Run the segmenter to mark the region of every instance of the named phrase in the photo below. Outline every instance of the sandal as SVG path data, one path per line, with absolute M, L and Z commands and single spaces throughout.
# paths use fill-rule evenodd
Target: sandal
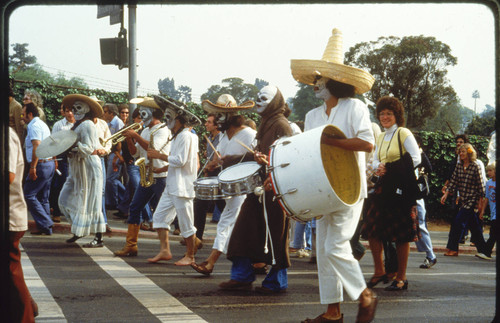
M 193 262 L 192 264 L 191 262 L 191 267 L 198 272 L 204 275 L 208 276 L 212 273 L 213 269 L 207 269 L 206 266 L 208 263 L 209 262 L 205 261 L 200 264 L 199 265 Z
M 385 288 L 386 291 L 396 291 L 407 290 L 408 288 L 408 280 L 394 280 L 391 285 Z M 398 285 L 402 284 L 402 286 L 398 286 Z
M 387 284 L 389 280 L 387 274 L 382 274 L 384 275 L 376 276 L 372 276 L 370 280 L 367 282 L 367 286 L 368 288 L 372 288 L 378 284 L 378 283 L 382 282 L 385 284 Z

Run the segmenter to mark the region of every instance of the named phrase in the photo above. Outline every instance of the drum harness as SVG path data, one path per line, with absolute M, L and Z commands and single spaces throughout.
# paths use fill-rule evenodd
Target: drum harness
M 254 194 L 259 197 L 259 202 L 263 205 L 263 209 L 264 217 L 266 225 L 266 239 L 264 247 L 264 254 L 268 254 L 269 250 L 268 249 L 268 240 L 270 243 L 271 247 L 272 261 L 272 265 L 276 265 L 275 255 L 274 254 L 274 249 L 271 234 L 269 228 L 268 221 L 268 217 L 265 202 L 266 198 L 265 197 L 265 191 L 263 187 L 259 186 L 254 189 Z

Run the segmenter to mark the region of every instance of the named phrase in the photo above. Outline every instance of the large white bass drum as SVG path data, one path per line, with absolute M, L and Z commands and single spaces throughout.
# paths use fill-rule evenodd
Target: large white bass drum
M 332 125 L 325 125 L 297 135 L 278 139 L 271 145 L 269 154 L 270 160 L 269 170 L 275 197 L 288 216 L 302 222 L 333 212 L 348 208 L 356 203 L 360 197 L 361 185 L 359 169 L 355 152 L 320 143 L 322 135 L 335 138 L 346 138 L 340 129 Z

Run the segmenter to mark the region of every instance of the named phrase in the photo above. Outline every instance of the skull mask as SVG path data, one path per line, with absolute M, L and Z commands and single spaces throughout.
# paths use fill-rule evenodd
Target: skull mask
M 166 121 L 167 127 L 171 130 L 174 128 L 175 124 L 175 118 L 177 117 L 177 113 L 174 110 L 170 109 L 166 109 L 164 115 Z
M 236 113 L 228 113 L 218 112 L 217 114 L 216 112 L 215 122 L 219 131 L 226 131 L 229 127 L 229 126 L 228 122 L 231 116 L 235 114 Z
M 73 105 L 72 109 L 74 116 L 75 120 L 80 121 L 78 120 L 82 120 L 89 111 L 90 113 L 90 107 L 87 103 L 80 101 L 75 101 L 75 102 Z
M 315 84 L 314 89 L 315 96 L 319 99 L 326 101 L 332 97 L 332 96 L 330 92 L 326 86 L 328 79 L 323 77 L 319 79 L 318 79 Z
M 142 107 L 141 105 L 139 112 L 143 121 L 144 128 L 145 127 L 147 127 L 150 123 L 152 121 L 153 113 L 152 109 L 147 107 Z
M 256 109 L 257 113 L 262 114 L 273 99 L 275 96 L 277 92 L 277 87 L 268 85 L 268 86 L 263 87 L 260 91 L 257 96 L 256 105 Z

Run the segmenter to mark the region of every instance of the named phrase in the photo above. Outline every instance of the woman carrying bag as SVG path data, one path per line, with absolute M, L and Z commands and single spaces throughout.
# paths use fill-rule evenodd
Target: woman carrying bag
M 416 209 L 417 186 L 414 168 L 421 163 L 421 156 L 417 142 L 409 129 L 401 127 L 405 124 L 403 105 L 397 98 L 386 96 L 378 100 L 376 108 L 377 117 L 385 131 L 377 139 L 373 167 L 376 171 L 373 181 L 376 182 L 375 194 L 364 221 L 362 232 L 363 236 L 368 239 L 374 260 L 375 270 L 374 275 L 366 285 L 374 286 L 380 282 L 388 282 L 388 278 L 384 268 L 382 241 L 395 242 L 398 268 L 395 280 L 385 290 L 392 291 L 408 289 L 408 282 L 406 278 L 406 270 L 410 247 L 409 243 L 418 239 L 418 223 Z

